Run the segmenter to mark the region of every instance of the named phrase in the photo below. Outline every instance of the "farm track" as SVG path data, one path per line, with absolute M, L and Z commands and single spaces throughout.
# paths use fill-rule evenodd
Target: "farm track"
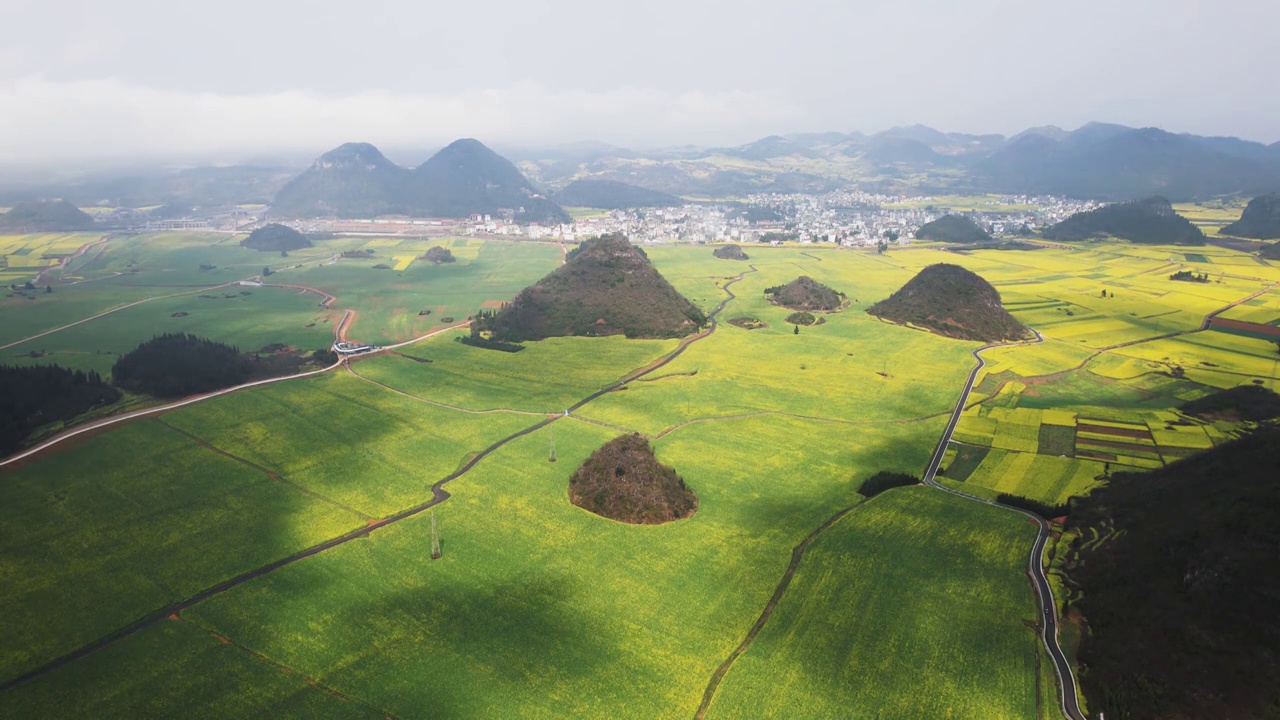
M 509 443 L 543 428 L 564 416 L 555 415 L 511 434 L 469 457 L 456 471 L 430 485 L 431 499 L 381 519 L 369 521 L 367 525 L 213 585 L 187 598 L 154 611 L 90 643 L 8 680 L 0 681 L 0 694 L 66 666 L 129 637 L 208 599 L 284 567 L 355 540 L 369 537 L 373 532 L 418 515 L 442 503 L 451 497 L 444 486 L 469 472 L 484 459 Z M 720 287 L 727 295 L 709 315 L 710 325 L 707 330 L 685 340 L 673 351 L 610 386 L 597 391 L 570 407 L 567 414 L 633 380 L 665 366 L 680 356 L 694 343 L 711 335 L 718 327 L 716 317 L 730 301 L 736 298 L 729 286 L 745 277 L 745 271 Z M 144 411 L 150 415 L 248 387 L 242 386 Z M 42 446 L 4 461 L 0 466 L 40 450 Z M 319 374 L 335 369 L 343 363 L 339 362 L 331 366 L 308 374 Z M 289 376 L 260 382 L 256 384 L 287 380 L 302 376 Z M 47 443 L 52 444 L 71 434 L 65 434 Z M 116 423 L 131 418 L 121 416 L 113 419 Z M 423 338 L 419 338 L 391 348 L 404 346 Z M 436 333 L 453 329 L 457 326 L 439 329 Z M 758 272 L 754 265 L 749 272 Z M 78 429 L 83 432 L 91 428 Z

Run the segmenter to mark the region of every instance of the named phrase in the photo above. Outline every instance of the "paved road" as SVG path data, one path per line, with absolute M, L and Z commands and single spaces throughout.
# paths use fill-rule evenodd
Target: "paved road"
M 1038 533 L 1028 560 L 1028 571 L 1036 591 L 1042 630 L 1042 639 L 1053 663 L 1062 691 L 1060 699 L 1064 715 L 1071 720 L 1086 720 L 1078 704 L 1075 678 L 1070 665 L 1059 643 L 1056 603 L 1042 564 L 1043 551 L 1049 535 L 1049 523 L 1039 516 L 1024 510 L 967 494 L 942 485 L 936 481 L 936 475 L 954 431 L 964 410 L 966 401 L 979 373 L 986 364 L 980 353 L 991 348 L 1006 346 L 997 344 L 978 348 L 971 353 L 978 362 L 971 371 L 943 435 L 934 453 L 923 479 L 925 484 L 956 496 L 1009 510 L 1029 517 L 1037 523 Z M 1035 344 L 1044 341 L 1038 330 L 1036 334 L 1036 341 L 1020 344 Z

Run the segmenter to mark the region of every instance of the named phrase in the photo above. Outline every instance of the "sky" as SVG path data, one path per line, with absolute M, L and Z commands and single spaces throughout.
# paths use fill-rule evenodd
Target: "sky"
M 367 141 L 383 147 L 434 147 L 463 136 L 506 147 L 596 141 L 637 148 L 684 145 L 736 146 L 770 134 L 884 129 L 918 122 L 946 131 L 1010 134 L 1049 123 L 1070 129 L 1092 120 L 1210 135 L 1233 135 L 1270 144 L 1280 140 L 1280 75 L 1275 48 L 1280 6 L 1275 0 L 893 0 L 792 0 L 788 2 L 665 0 L 636 3 L 560 0 L 439 2 L 224 0 L 202 3 L 144 0 L 2 0 L 8 33 L 0 51 L 0 164 L 167 157 L 227 161 L 274 153 L 317 153 L 346 141 Z

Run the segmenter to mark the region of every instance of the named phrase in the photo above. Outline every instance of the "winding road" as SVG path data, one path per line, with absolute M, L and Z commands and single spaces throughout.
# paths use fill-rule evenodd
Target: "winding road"
M 1077 681 L 1059 641 L 1057 605 L 1042 562 L 1043 552 L 1050 533 L 1049 523 L 1043 518 L 1028 511 L 964 493 L 938 483 L 936 476 L 955 429 L 965 409 L 965 403 L 980 372 L 986 364 L 981 354 L 989 349 L 1044 342 L 1038 331 L 1034 331 L 1037 339 L 1026 343 L 994 344 L 975 349 L 972 353 L 977 362 L 970 372 L 944 433 L 936 448 L 923 478 L 924 484 L 959 497 L 1016 512 L 1030 518 L 1037 524 L 1038 534 L 1029 556 L 1027 572 L 1035 588 L 1039 609 L 1042 640 L 1054 666 L 1060 690 L 1061 709 L 1068 720 L 1086 720 L 1078 704 Z

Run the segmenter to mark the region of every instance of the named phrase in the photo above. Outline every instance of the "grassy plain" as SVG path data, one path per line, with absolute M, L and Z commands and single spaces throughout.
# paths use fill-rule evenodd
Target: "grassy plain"
M 821 536 L 811 547 L 773 618 L 731 671 L 713 703 L 708 717 L 786 718 L 801 713 L 809 718 L 1028 718 L 1037 716 L 1036 660 L 1040 639 L 1028 625 L 1036 623 L 1036 606 L 1023 570 L 1036 527 L 1019 515 L 918 487 L 890 491 L 858 508 Z
M 117 715 L 158 714 L 189 692 L 194 705 L 284 715 L 510 716 L 687 717 L 695 711 L 707 682 L 764 607 L 798 542 L 837 511 L 857 503 L 860 480 L 881 469 L 921 472 L 978 346 L 882 323 L 862 312 L 933 261 L 962 263 L 996 283 L 1014 314 L 1046 334 L 1045 344 L 994 350 L 957 438 L 981 447 L 947 455 L 958 486 L 983 496 L 1009 491 L 1054 503 L 1092 488 L 1101 462 L 1080 455 L 1122 432 L 1131 458 L 1159 463 L 1226 438 L 1233 426 L 1186 422 L 1172 408 L 1219 385 L 1277 380 L 1259 341 L 1196 331 L 1206 315 L 1273 283 L 1270 268 L 1237 264 L 1231 250 L 1205 249 L 1224 281 L 1195 286 L 1166 279 L 1188 263 L 1179 250 L 1100 243 L 1073 250 L 956 253 L 914 248 L 880 255 L 848 250 L 747 247 L 747 263 L 714 259 L 710 246 L 645 249 L 669 281 L 706 309 L 720 302 L 728 278 L 742 274 L 720 319 L 754 316 L 770 327 L 751 331 L 724 323 L 669 364 L 494 452 L 446 488 L 453 496 L 436 509 L 445 557 L 430 561 L 430 515 L 414 516 L 226 591 L 97 654 L 0 695 L 0 715 L 46 705 L 48 715 Z M 0 678 L 0 682 L 216 582 L 427 500 L 432 484 L 495 441 L 542 420 L 673 350 L 677 342 L 559 338 L 507 354 L 460 345 L 449 333 L 331 375 L 246 391 L 113 430 L 0 476 L 0 615 Z M 920 701 L 937 717 L 1030 717 L 1045 689 L 1030 622 L 1036 611 L 1022 569 L 1034 528 L 1017 516 L 916 487 L 890 492 L 848 515 L 815 541 L 770 624 L 729 673 L 711 710 L 717 715 L 917 717 Z M 280 283 L 318 287 L 358 313 L 352 337 L 377 342 L 405 338 L 510 296 L 561 262 L 557 244 L 343 238 L 282 258 L 243 251 L 234 236 L 132 237 L 67 271 L 86 281 L 54 288 L 63 304 L 22 301 L 39 310 L 15 335 L 146 293 L 169 293 L 256 273 L 269 259 Z M 643 432 L 700 496 L 693 518 L 657 527 L 626 526 L 591 515 L 567 502 L 567 478 L 592 450 L 623 431 Z M 853 306 L 795 335 L 762 290 L 806 274 L 847 293 Z M 229 340 L 267 328 L 296 329 L 318 298 L 257 289 L 239 302 L 260 312 L 260 329 L 223 320 Z M 199 293 L 119 312 L 120 335 L 166 321 Z M 377 263 L 421 255 L 431 244 L 448 244 L 458 263 L 375 270 Z M 110 316 L 67 331 L 107 338 Z M 355 249 L 373 249 L 372 259 L 334 258 Z

